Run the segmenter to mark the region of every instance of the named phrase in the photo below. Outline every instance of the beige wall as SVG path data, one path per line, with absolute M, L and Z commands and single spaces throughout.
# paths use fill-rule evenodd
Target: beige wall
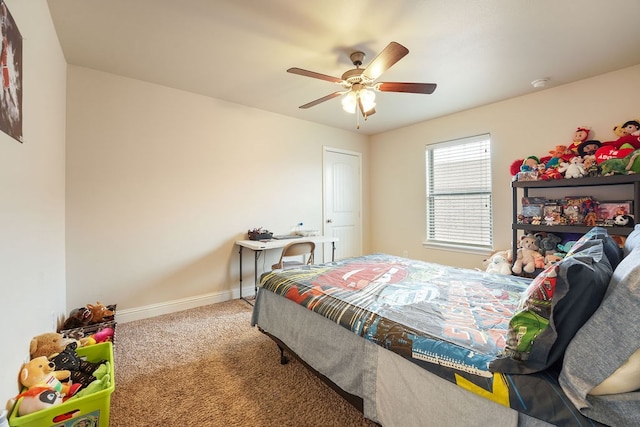
M 64 231 L 65 196 L 64 192 L 65 108 L 66 65 L 54 31 L 46 2 L 42 0 L 5 0 L 23 38 L 23 144 L 0 131 L 0 284 L 2 291 L 0 298 L 0 401 L 4 402 L 18 392 L 18 374 L 21 364 L 28 356 L 30 338 L 42 332 L 53 329 L 53 319 L 66 313 Z
M 492 141 L 495 249 L 511 248 L 511 198 L 509 165 L 515 160 L 531 155 L 542 156 L 559 144 L 569 144 L 577 126 L 589 126 L 593 131 L 589 138 L 605 141 L 618 138 L 612 132 L 613 126 L 640 116 L 640 107 L 633 88 L 640 87 L 640 65 L 575 83 L 548 89 L 537 93 L 477 108 L 372 137 L 371 142 L 371 224 L 374 231 L 370 250 L 400 255 L 405 251 L 413 258 L 478 269 L 484 256 L 430 249 L 421 246 L 426 236 L 425 213 L 425 182 L 424 151 L 426 145 L 472 135 L 491 133 Z
M 368 140 L 364 136 L 152 84 L 70 65 L 68 76 L 67 205 L 67 301 L 69 307 L 82 306 L 97 299 L 105 303 L 117 303 L 119 313 L 135 316 L 132 310 L 145 310 L 144 316 L 237 297 L 238 289 L 238 256 L 234 241 L 245 238 L 247 229 L 262 226 L 279 233 L 287 232 L 301 220 L 311 229 L 322 230 L 322 155 L 324 145 L 362 153 L 364 166 L 369 164 Z M 253 290 L 253 255 L 245 250 L 245 283 Z M 276 250 L 259 260 L 261 269 L 275 262 Z M 364 167 L 365 207 L 368 202 L 368 174 Z M 369 227 L 366 215 L 363 228 Z

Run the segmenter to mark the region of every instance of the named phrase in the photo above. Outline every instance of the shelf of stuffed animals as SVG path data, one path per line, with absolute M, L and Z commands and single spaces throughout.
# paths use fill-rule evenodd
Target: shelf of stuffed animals
M 567 225 L 561 224 L 547 225 L 543 220 L 539 223 L 523 223 L 518 220 L 521 199 L 530 197 L 529 190 L 563 188 L 577 188 L 584 187 L 584 194 L 591 194 L 595 186 L 601 191 L 607 191 L 607 187 L 622 186 L 629 190 L 624 192 L 630 195 L 633 201 L 631 216 L 636 221 L 640 221 L 640 174 L 629 174 L 627 175 L 617 175 L 559 179 L 551 180 L 525 180 L 512 182 L 512 199 L 513 219 L 512 226 L 513 236 L 512 249 L 514 253 L 517 249 L 519 232 L 529 233 L 544 232 L 557 234 L 564 233 L 570 233 L 583 234 L 589 231 L 593 226 L 592 224 L 573 224 Z M 612 227 L 612 234 L 623 236 L 629 235 L 633 230 L 633 221 L 627 225 L 617 225 Z M 613 199 L 621 199 L 614 196 L 615 191 L 609 191 Z

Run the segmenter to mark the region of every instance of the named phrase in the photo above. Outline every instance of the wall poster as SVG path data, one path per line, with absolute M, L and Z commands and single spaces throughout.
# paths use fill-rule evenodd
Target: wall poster
M 0 0 L 0 29 L 2 40 L 0 48 L 0 130 L 22 143 L 23 139 L 22 128 L 22 37 L 13 18 L 10 13 L 4 1 Z

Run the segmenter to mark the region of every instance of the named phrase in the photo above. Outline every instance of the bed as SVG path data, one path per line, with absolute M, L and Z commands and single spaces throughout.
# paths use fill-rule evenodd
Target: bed
M 291 270 L 267 272 L 261 278 L 251 323 L 276 341 L 279 347 L 299 358 L 358 407 L 366 417 L 386 427 L 417 425 L 565 426 L 640 425 L 640 379 L 629 381 L 629 365 L 640 344 L 640 332 L 634 327 L 640 305 L 640 226 L 636 226 L 622 250 L 604 228 L 596 227 L 580 239 L 566 258 L 547 268 L 534 279 L 486 273 L 381 254 L 374 254 Z M 602 383 L 601 395 L 588 394 L 595 386 Z

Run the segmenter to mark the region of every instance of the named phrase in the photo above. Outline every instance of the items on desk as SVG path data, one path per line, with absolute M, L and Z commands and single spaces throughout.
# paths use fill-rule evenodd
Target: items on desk
M 257 228 L 256 228 L 248 230 L 248 236 L 250 240 L 255 240 L 253 241 L 262 240 L 270 240 L 274 234 L 268 230 L 261 227 Z
M 273 235 L 272 238 L 276 240 L 294 239 L 303 237 L 301 235 L 293 234 L 288 234 L 284 235 Z

